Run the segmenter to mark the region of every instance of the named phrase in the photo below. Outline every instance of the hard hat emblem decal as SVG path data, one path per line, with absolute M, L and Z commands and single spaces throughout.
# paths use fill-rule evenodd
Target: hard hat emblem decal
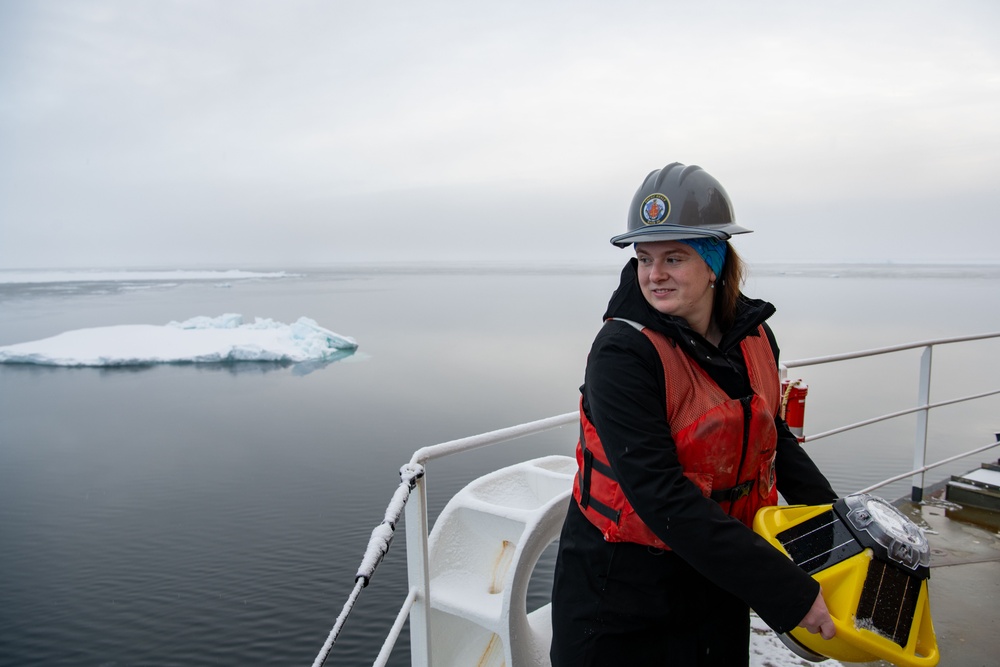
M 670 213 L 670 205 L 669 201 L 665 195 L 658 193 L 654 193 L 645 198 L 640 208 L 640 218 L 645 225 L 655 225 L 664 222 Z

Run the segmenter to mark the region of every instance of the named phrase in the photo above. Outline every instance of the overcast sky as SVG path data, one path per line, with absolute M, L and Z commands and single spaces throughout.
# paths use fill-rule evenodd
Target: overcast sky
M 607 239 L 624 230 L 627 204 L 647 172 L 673 161 L 700 165 L 721 181 L 733 199 L 738 221 L 756 232 L 733 240 L 752 261 L 1000 261 L 1000 4 L 990 0 L 847 2 L 578 1 L 480 2 L 473 0 L 349 2 L 345 1 L 0 0 L 0 268 L 238 266 L 374 261 L 550 259 L 559 262 L 624 259 Z

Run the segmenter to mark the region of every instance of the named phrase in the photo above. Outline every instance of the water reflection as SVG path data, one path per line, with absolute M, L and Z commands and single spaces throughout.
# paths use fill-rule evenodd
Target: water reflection
M 312 660 L 349 590 L 363 549 L 398 482 L 397 469 L 419 447 L 574 410 L 589 348 L 617 278 L 617 267 L 597 272 L 367 272 L 361 277 L 338 272 L 232 286 L 225 290 L 205 285 L 71 297 L 52 294 L 4 302 L 0 345 L 79 328 L 138 322 L 160 323 L 213 313 L 237 312 L 289 322 L 306 315 L 358 340 L 358 354 L 316 367 L 260 363 L 103 369 L 0 367 L 0 569 L 5 652 L 14 664 L 179 663 L 304 663 Z M 995 300 L 996 280 L 956 278 L 839 278 L 754 274 L 746 292 L 772 300 L 779 310 L 772 323 L 786 360 L 977 331 L 1000 330 L 1000 314 L 981 305 Z M 806 433 L 915 404 L 918 354 L 907 353 L 837 369 L 821 366 L 801 371 L 809 386 Z M 807 446 L 841 494 L 910 468 L 915 419 L 911 416 Z M 432 517 L 458 487 L 494 467 L 532 456 L 572 454 L 576 432 L 565 428 L 429 465 Z M 370 664 L 397 605 L 404 576 L 401 534 L 354 615 L 335 656 L 346 664 Z M 935 355 L 934 399 L 991 385 L 998 345 L 996 341 Z M 932 415 L 933 460 L 978 439 L 989 441 L 996 425 L 957 405 Z M 547 587 L 545 581 L 532 590 L 532 604 L 541 604 Z

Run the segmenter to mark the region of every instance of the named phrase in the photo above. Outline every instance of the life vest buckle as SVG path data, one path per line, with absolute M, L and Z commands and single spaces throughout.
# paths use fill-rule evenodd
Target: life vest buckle
M 754 484 L 754 480 L 749 480 L 730 489 L 730 502 L 734 503 L 739 500 L 748 496 Z
M 748 496 L 755 483 L 755 480 L 749 480 L 738 485 L 728 489 L 721 489 L 712 491 L 711 498 L 720 503 L 725 502 L 734 503 Z

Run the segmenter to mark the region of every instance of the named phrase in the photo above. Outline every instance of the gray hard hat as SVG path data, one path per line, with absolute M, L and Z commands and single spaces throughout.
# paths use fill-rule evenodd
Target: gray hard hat
M 611 243 L 620 247 L 635 243 L 704 237 L 725 240 L 733 235 L 752 231 L 734 223 L 733 209 L 729 196 L 717 180 L 698 166 L 673 163 L 651 172 L 634 195 L 628 214 L 628 232 L 611 238 Z

